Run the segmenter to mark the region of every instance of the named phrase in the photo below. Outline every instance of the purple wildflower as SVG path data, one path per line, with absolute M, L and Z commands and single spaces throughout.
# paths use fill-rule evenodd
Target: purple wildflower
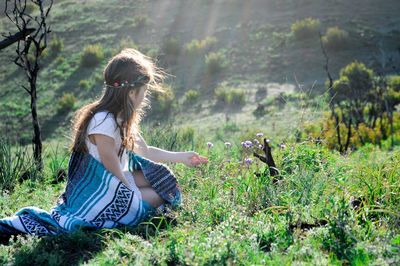
M 244 142 L 245 148 L 251 148 L 253 145 L 254 144 L 250 141 L 248 140 Z
M 207 145 L 209 149 L 213 147 L 213 143 L 211 142 L 207 142 Z
M 262 137 L 263 135 L 264 134 L 260 132 L 255 135 L 258 137 Z
M 245 158 L 245 162 L 248 166 L 249 165 L 254 161 L 250 158 Z
M 255 145 L 258 145 L 259 143 L 260 142 L 256 139 L 253 140 L 253 141 Z
M 224 143 L 227 148 L 229 148 L 233 145 L 229 142 L 226 142 Z

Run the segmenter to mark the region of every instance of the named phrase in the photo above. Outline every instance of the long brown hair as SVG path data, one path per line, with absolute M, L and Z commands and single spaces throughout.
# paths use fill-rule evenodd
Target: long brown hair
M 133 150 L 134 146 L 134 138 L 131 136 L 139 131 L 139 124 L 144 114 L 144 108 L 150 104 L 147 95 L 153 91 L 164 92 L 164 89 L 160 85 L 164 77 L 164 72 L 157 68 L 150 58 L 146 56 L 134 49 L 124 49 L 110 60 L 105 68 L 103 73 L 105 86 L 102 94 L 98 100 L 84 106 L 77 111 L 73 123 L 73 138 L 72 151 L 85 152 L 89 152 L 85 142 L 87 135 L 87 127 L 94 114 L 101 111 L 106 111 L 112 114 L 119 129 L 122 143 L 118 154 L 121 158 L 124 147 Z M 139 95 L 140 87 L 147 86 L 145 97 L 140 106 L 134 106 L 129 97 L 129 92 L 136 89 L 135 96 Z M 114 85 L 120 85 L 126 81 L 128 85 L 122 87 Z M 122 120 L 118 123 L 117 117 Z

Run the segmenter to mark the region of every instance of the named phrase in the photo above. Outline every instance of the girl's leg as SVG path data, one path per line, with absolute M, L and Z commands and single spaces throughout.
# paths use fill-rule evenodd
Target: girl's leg
M 149 187 L 139 187 L 140 192 L 141 190 L 142 198 L 145 202 L 146 201 L 152 206 L 156 208 L 157 208 L 163 204 L 164 202 L 164 200 L 157 194 L 153 188 Z
M 135 183 L 138 188 L 147 187 L 151 187 L 150 183 L 146 180 L 144 176 L 142 171 L 140 170 L 135 170 L 131 172 L 134 178 Z

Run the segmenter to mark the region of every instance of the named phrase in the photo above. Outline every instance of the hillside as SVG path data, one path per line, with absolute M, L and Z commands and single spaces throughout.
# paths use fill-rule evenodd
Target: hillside
M 393 0 L 378 2 L 370 0 L 347 1 L 341 0 L 318 1 L 314 0 L 294 1 L 290 0 L 248 1 L 223 0 L 219 1 L 104 1 L 79 1 L 65 0 L 54 3 L 49 21 L 53 31 L 50 35 L 60 37 L 65 47 L 56 56 L 45 58 L 39 81 L 39 115 L 45 138 L 66 134 L 71 116 L 71 110 L 60 110 L 57 103 L 65 92 L 73 93 L 77 99 L 72 111 L 100 93 L 102 80 L 101 71 L 107 60 L 123 47 L 133 46 L 153 57 L 171 76 L 167 81 L 173 88 L 176 103 L 181 103 L 185 90 L 194 89 L 200 92 L 199 112 L 192 108 L 184 115 L 179 113 L 183 110 L 178 108 L 172 112 L 175 120 L 198 128 L 197 124 L 211 124 L 225 116 L 224 112 L 210 108 L 214 105 L 213 90 L 222 82 L 232 87 L 241 87 L 247 92 L 246 105 L 241 109 L 229 114 L 233 120 L 248 123 L 258 123 L 251 115 L 257 101 L 254 97 L 257 88 L 276 86 L 293 87 L 313 88 L 314 93 L 320 91 L 326 78 L 323 68 L 323 59 L 318 38 L 302 41 L 295 40 L 291 32 L 291 26 L 295 21 L 309 17 L 320 19 L 322 34 L 329 27 L 337 26 L 349 33 L 351 43 L 344 49 L 329 53 L 331 73 L 337 78 L 339 69 L 354 60 L 359 60 L 379 73 L 394 74 L 399 72 L 400 62 L 399 42 L 400 38 L 398 10 L 400 2 Z M 0 127 L 2 132 L 17 132 L 22 142 L 30 142 L 30 127 L 29 100 L 20 87 L 25 80 L 20 70 L 12 63 L 14 47 L 1 51 L 0 80 L 1 101 L 0 114 L 1 120 Z M 205 52 L 217 52 L 225 62 L 225 67 L 217 75 L 209 76 L 206 71 L 203 53 L 191 58 L 185 55 L 183 48 L 194 39 L 202 40 L 214 36 L 216 41 Z M 80 67 L 80 55 L 87 44 L 102 44 L 105 56 L 101 63 L 95 68 Z M 4 16 L 1 20 L 1 32 L 6 33 L 14 29 Z M 167 54 L 165 46 L 172 37 L 175 41 L 176 54 Z

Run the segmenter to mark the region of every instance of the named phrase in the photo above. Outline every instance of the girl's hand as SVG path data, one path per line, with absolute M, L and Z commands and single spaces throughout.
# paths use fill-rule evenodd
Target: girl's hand
M 181 162 L 188 166 L 192 167 L 197 166 L 204 163 L 208 163 L 208 158 L 203 156 L 200 156 L 198 153 L 191 151 L 187 152 L 184 152 L 182 157 L 182 161 Z

